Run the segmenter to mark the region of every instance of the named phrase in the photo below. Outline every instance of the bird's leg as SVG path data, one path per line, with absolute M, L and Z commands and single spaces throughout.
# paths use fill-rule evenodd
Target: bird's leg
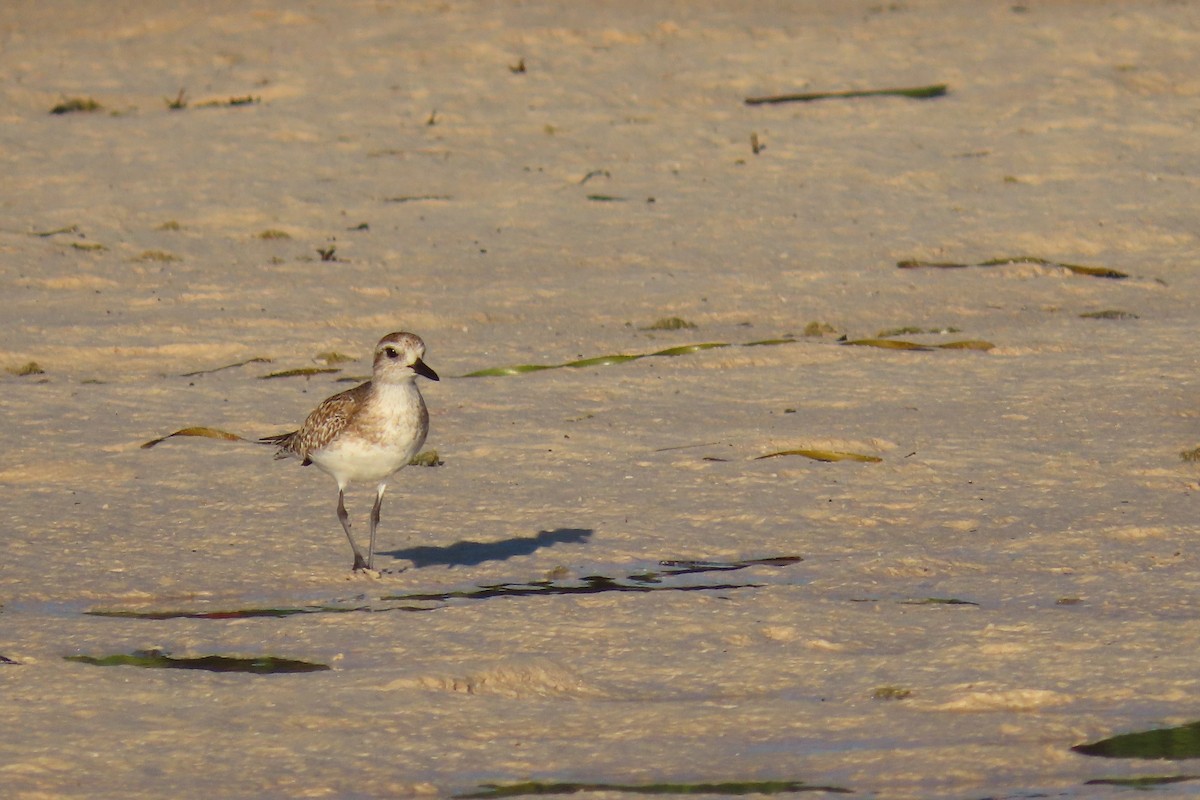
M 354 540 L 351 534 L 351 524 L 344 503 L 344 490 L 339 487 L 339 495 L 337 511 L 338 518 L 342 525 L 349 541 L 351 547 L 354 553 L 354 563 L 352 569 L 356 571 L 367 567 L 368 563 L 363 557 L 361 552 Z
M 367 569 L 373 569 L 373 557 L 375 549 L 377 528 L 380 518 L 380 512 L 386 484 L 380 483 L 377 489 L 377 497 L 373 506 L 370 518 L 370 538 L 367 563 Z

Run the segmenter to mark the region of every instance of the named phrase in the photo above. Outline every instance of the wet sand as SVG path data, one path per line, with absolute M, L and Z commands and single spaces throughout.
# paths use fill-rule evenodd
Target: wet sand
M 779 791 L 818 786 L 876 798 L 1093 797 L 1130 791 L 1087 781 L 1198 774 L 1197 763 L 1098 759 L 1070 751 L 1083 741 L 1199 720 L 1196 467 L 1179 455 L 1200 445 L 1196 376 L 1200 6 L 1177 2 L 881 3 L 531 3 L 281 3 L 15 4 L 0 9 L 0 281 L 5 293 L 0 325 L 0 510 L 7 554 L 0 562 L 1 779 L 10 797 L 448 797 L 533 781 L 616 798 L 649 787 Z M 401 471 L 384 503 L 378 575 L 352 574 L 332 479 L 250 444 L 193 437 L 141 444 L 185 426 L 209 426 L 253 438 L 292 429 L 318 401 L 368 375 L 373 342 L 396 329 L 419 332 L 442 382 L 423 383 L 439 465 Z M 151 651 L 187 658 L 288 658 L 331 668 L 291 675 L 106 666 L 73 661 Z M 938 98 L 869 97 L 748 106 L 746 96 L 943 85 Z M 849 346 L 882 338 L 930 345 L 984 341 L 991 349 Z M 358 530 L 365 530 L 373 489 L 359 486 L 347 500 Z M 583 362 L 579 366 L 465 378 L 476 370 Z M 973 265 L 1012 257 L 1011 265 L 900 269 L 903 260 Z M 834 451 L 879 459 L 818 462 L 794 450 Z M 94 100 L 99 110 L 50 114 L 71 98 Z M 1194 794 L 1187 781 L 1156 788 L 1156 797 Z M 269 373 L 311 367 L 341 371 L 265 379 Z

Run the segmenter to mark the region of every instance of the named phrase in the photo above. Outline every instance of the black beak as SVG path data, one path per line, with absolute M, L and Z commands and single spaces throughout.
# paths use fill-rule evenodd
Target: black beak
M 420 359 L 418 359 L 412 367 L 417 374 L 434 381 L 439 381 L 440 379 L 437 373 Z

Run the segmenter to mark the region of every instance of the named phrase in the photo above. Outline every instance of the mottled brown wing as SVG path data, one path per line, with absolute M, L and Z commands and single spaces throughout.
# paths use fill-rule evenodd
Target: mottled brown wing
M 296 433 L 290 449 L 306 458 L 310 452 L 323 448 L 345 429 L 353 413 L 364 401 L 370 390 L 371 385 L 369 381 L 354 388 L 327 398 L 309 415 Z
M 345 429 L 353 412 L 364 400 L 370 389 L 369 381 L 354 388 L 329 397 L 311 412 L 299 429 L 292 432 L 261 438 L 260 442 L 280 447 L 275 458 L 284 458 L 291 454 L 302 458 L 305 465 L 310 464 L 309 453 L 325 446 Z

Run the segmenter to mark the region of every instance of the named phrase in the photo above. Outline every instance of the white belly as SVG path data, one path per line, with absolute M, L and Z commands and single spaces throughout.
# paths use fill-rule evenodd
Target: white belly
M 339 442 L 310 455 L 311 460 L 317 467 L 334 477 L 342 487 L 351 482 L 381 482 L 406 465 L 420 447 L 420 442 L 409 442 L 407 447 L 370 445 L 352 439 L 344 442 Z

